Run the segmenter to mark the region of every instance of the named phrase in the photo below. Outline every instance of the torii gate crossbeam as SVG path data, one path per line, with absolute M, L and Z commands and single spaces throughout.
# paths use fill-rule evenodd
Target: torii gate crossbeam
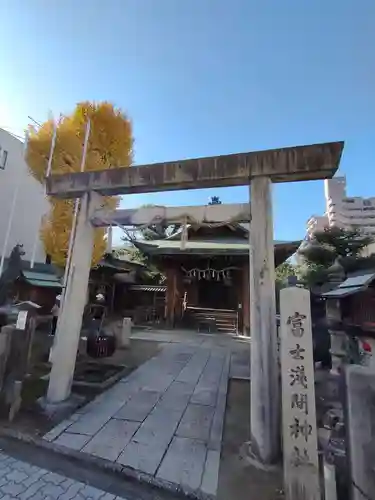
M 268 465 L 278 458 L 280 423 L 279 376 L 278 370 L 273 239 L 272 205 L 271 186 L 273 182 L 289 182 L 330 178 L 336 173 L 344 145 L 343 141 L 322 144 L 174 162 L 95 172 L 74 173 L 47 178 L 47 195 L 65 198 L 83 197 L 72 255 L 71 273 L 62 314 L 47 397 L 49 401 L 57 403 L 69 397 L 84 307 L 84 300 L 89 274 L 94 230 L 91 220 L 101 203 L 99 195 L 113 195 L 240 185 L 250 185 L 251 222 L 250 241 L 251 386 L 251 447 L 256 459 Z
M 157 221 L 169 223 L 184 223 L 186 218 L 188 222 L 196 221 L 198 223 L 215 223 L 226 222 L 247 223 L 251 221 L 249 203 L 244 204 L 223 204 L 211 205 L 170 207 L 162 206 L 147 206 L 134 209 L 118 209 L 113 211 L 103 210 L 99 210 L 92 216 L 91 223 L 96 227 L 107 227 L 112 225 L 125 226 L 138 226 L 149 225 Z
M 235 154 L 213 157 L 185 160 L 101 171 L 90 171 L 49 176 L 46 181 L 47 195 L 65 198 L 76 198 L 89 191 L 95 191 L 103 195 L 118 195 L 164 191 L 247 185 L 251 179 L 259 177 L 268 177 L 273 183 L 323 179 L 332 177 L 337 169 L 340 159 L 344 143 L 340 142 L 327 143 L 278 149 L 256 152 Z

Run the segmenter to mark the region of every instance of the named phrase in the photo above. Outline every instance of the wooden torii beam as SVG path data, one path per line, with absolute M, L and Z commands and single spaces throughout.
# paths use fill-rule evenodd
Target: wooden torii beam
M 249 203 L 243 204 L 221 204 L 213 205 L 168 207 L 162 206 L 150 206 L 133 209 L 119 209 L 112 211 L 100 210 L 94 213 L 91 222 L 95 227 L 107 227 L 112 225 L 123 226 L 142 226 L 157 222 L 157 221 L 169 223 L 180 223 L 198 221 L 196 222 L 215 223 L 226 222 L 247 223 L 251 220 Z
M 54 175 L 47 178 L 46 183 L 47 195 L 65 198 L 76 198 L 89 191 L 95 191 L 103 195 L 114 195 L 203 188 L 242 185 L 248 185 L 251 179 L 262 177 L 267 177 L 273 182 L 290 182 L 331 178 L 337 170 L 343 148 L 344 142 L 332 142 L 321 144 L 293 147 L 263 151 L 194 159 L 124 168 L 59 175 Z

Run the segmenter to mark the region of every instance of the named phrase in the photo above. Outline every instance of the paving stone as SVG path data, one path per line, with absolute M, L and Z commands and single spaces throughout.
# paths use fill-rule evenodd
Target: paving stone
M 72 500 L 84 486 L 84 484 L 79 482 L 75 482 L 73 485 L 69 486 L 69 487 L 64 494 L 59 497 L 59 500 Z
M 58 485 L 64 482 L 66 478 L 63 476 L 59 474 L 51 472 L 48 472 L 47 474 L 43 476 L 43 480 L 48 483 L 54 483 L 52 484 Z
M 194 390 L 194 384 L 185 382 L 174 381 L 161 398 L 158 404 L 162 407 L 168 408 L 172 410 L 184 410 L 186 407 Z
M 218 391 L 217 387 L 212 388 L 209 386 L 201 384 L 203 385 L 197 386 L 191 398 L 190 402 L 196 404 L 211 406 L 215 406 L 217 399 Z
M 106 493 L 105 496 L 104 494 L 102 498 L 101 496 L 101 500 L 113 500 L 115 499 L 115 495 L 109 494 L 111 493 Z
M 117 384 L 107 392 L 104 393 L 91 404 L 89 410 L 82 414 L 81 414 L 80 418 L 69 427 L 69 433 L 83 434 L 84 435 L 92 436 L 102 428 L 106 422 L 108 422 L 113 415 L 118 412 L 135 391 L 134 387 L 126 384 Z
M 26 488 L 25 487 L 22 483 L 17 483 L 13 481 L 8 481 L 7 484 L 1 487 L 1 491 L 6 494 L 8 494 L 12 496 L 16 496 L 23 492 Z
M 207 450 L 205 444 L 200 441 L 179 437 L 175 437 L 172 442 L 163 460 L 157 473 L 158 478 L 187 487 L 193 490 L 197 490 L 200 486 L 202 479 Z
M 35 466 L 30 466 L 33 470 L 26 480 L 22 483 L 27 487 L 28 487 L 41 480 L 43 476 L 47 474 L 47 471 L 43 469 L 40 469 Z M 23 462 L 19 462 L 19 464 L 26 465 L 30 465 Z M 27 470 L 26 468 L 23 470 Z M 45 484 L 44 482 L 43 480 L 43 484 Z
M 161 393 L 165 392 L 174 380 L 176 376 L 170 375 L 165 375 L 161 373 L 155 374 L 149 374 L 147 377 L 147 383 L 146 381 L 141 389 L 148 391 L 157 391 Z
M 51 483 L 47 483 L 40 491 L 42 493 L 47 497 L 57 498 L 62 495 L 65 491 L 64 490 L 61 486 Z
M 64 482 L 60 484 L 64 489 L 67 489 L 74 484 L 75 484 L 75 481 L 72 479 L 68 478 L 64 478 Z
M 91 436 L 76 434 L 72 434 L 67 432 L 63 432 L 54 442 L 54 444 L 67 447 L 76 450 L 81 450 L 85 445 L 91 438 Z
M 209 353 L 201 350 L 195 354 L 180 373 L 176 380 L 182 382 L 194 383 L 195 384 L 197 383 L 209 358 Z
M 212 450 L 220 451 L 221 447 L 224 426 L 225 408 L 225 404 L 223 408 L 217 407 L 214 414 L 210 431 L 208 446 L 209 449 Z
M 232 352 L 231 356 L 230 369 L 230 378 L 249 380 L 250 378 L 250 350 L 242 350 L 238 352 Z
M 127 403 L 115 414 L 114 418 L 127 420 L 139 422 L 143 421 L 151 411 L 159 399 L 162 393 L 156 391 L 142 390 L 129 399 Z
M 44 493 L 41 492 L 41 491 L 37 491 L 32 497 L 31 496 L 29 500 L 51 500 L 52 498 L 53 497 L 48 497 L 50 498 L 46 499 Z
M 5 485 L 9 482 L 6 477 L 2 477 L 4 478 L 0 478 L 0 488 Z
M 182 415 L 183 410 L 172 410 L 163 406 L 159 402 L 158 404 L 137 431 L 132 439 L 118 458 L 116 462 L 150 474 L 155 474 L 155 473 L 171 441 Z
M 216 496 L 218 485 L 219 472 L 220 464 L 220 451 L 208 450 L 204 468 L 202 483 L 200 489 L 208 495 Z
M 154 475 L 168 447 L 170 440 L 166 440 L 163 444 L 160 437 L 157 439 L 151 439 L 148 443 L 136 441 L 136 440 L 130 442 L 118 458 L 117 462 L 123 465 L 148 474 Z
M 28 500 L 34 495 L 42 488 L 47 484 L 43 481 L 39 479 L 34 482 L 22 493 L 17 496 L 21 500 Z
M 30 477 L 36 474 L 34 473 L 40 473 L 41 469 L 36 466 L 26 463 L 27 462 L 16 461 L 11 464 L 11 468 L 25 473 Z M 47 473 L 47 471 L 44 472 Z M 42 476 L 37 476 L 40 477 Z
M 198 439 L 204 441 L 208 441 L 213 417 L 216 409 L 210 406 L 190 404 L 187 407 L 185 412 L 177 429 L 176 434 L 177 436 L 194 439 Z
M 72 425 L 75 420 L 71 419 L 67 419 L 62 422 L 55 427 L 53 429 L 43 436 L 43 440 L 44 439 L 50 442 L 54 440 L 63 432 L 70 426 Z M 75 419 L 78 420 L 78 418 Z
M 140 425 L 138 422 L 132 422 L 128 421 L 111 419 L 86 445 L 82 450 L 83 452 L 104 458 L 115 462 L 122 451 L 129 442 Z
M 137 432 L 134 438 L 141 439 L 142 434 L 150 431 L 157 435 L 164 436 L 164 435 L 172 437 L 183 414 L 183 409 L 172 409 L 164 406 L 160 403 L 158 403 L 143 423 Z
M 85 498 L 90 499 L 96 500 L 103 496 L 103 491 L 99 489 L 95 488 L 91 486 L 86 485 L 80 492 L 80 496 L 81 495 Z
M 13 481 L 16 483 L 20 483 L 24 481 L 28 478 L 28 475 L 25 473 L 16 469 L 15 469 L 9 473 L 6 477 L 7 480 L 9 481 Z
M 76 422 L 69 428 L 69 433 L 77 434 L 81 434 L 89 436 L 92 436 L 96 433 L 109 421 L 112 416 L 122 406 L 120 406 L 114 411 L 110 410 L 106 407 L 105 411 L 99 412 L 92 411 L 89 413 L 84 415 Z
M 11 467 L 5 464 L 4 463 L 4 467 L 1 467 L 0 470 L 0 478 L 4 477 L 12 471 Z
M 218 400 L 217 401 L 209 438 L 208 448 L 211 450 L 220 451 L 222 442 L 226 404 L 227 398 L 227 392 L 229 372 L 230 363 L 230 359 L 228 355 L 225 361 L 220 381 L 218 396 Z

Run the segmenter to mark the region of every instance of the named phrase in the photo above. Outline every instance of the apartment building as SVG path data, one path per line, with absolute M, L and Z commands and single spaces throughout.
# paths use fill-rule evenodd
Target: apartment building
M 41 220 L 42 216 L 48 211 L 49 205 L 44 193 L 44 187 L 32 177 L 24 159 L 24 147 L 22 142 L 7 131 L 0 129 L 0 256 L 2 251 L 9 221 L 15 190 L 18 189 L 18 193 L 7 248 L 5 254 L 6 258 L 17 243 L 23 244 L 25 253 L 24 259 L 29 261 L 32 257 L 35 246 L 35 262 L 45 262 L 45 255 L 42 243 L 38 237 Z
M 330 179 L 324 181 L 326 212 L 324 216 L 311 216 L 307 222 L 307 237 L 309 238 L 313 235 L 315 231 L 319 231 L 327 227 L 340 227 L 344 229 L 359 229 L 361 233 L 375 238 L 375 197 L 368 198 L 358 197 L 348 197 L 346 191 L 346 178 L 343 176 Z

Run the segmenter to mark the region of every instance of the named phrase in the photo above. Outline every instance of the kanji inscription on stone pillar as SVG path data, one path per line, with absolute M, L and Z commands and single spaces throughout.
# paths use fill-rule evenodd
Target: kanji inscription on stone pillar
M 281 321 L 280 328 L 281 350 L 282 400 L 284 475 L 286 500 L 320 500 L 316 420 L 314 378 L 313 349 L 310 304 L 310 292 L 302 288 L 293 287 L 280 290 L 280 305 Z

